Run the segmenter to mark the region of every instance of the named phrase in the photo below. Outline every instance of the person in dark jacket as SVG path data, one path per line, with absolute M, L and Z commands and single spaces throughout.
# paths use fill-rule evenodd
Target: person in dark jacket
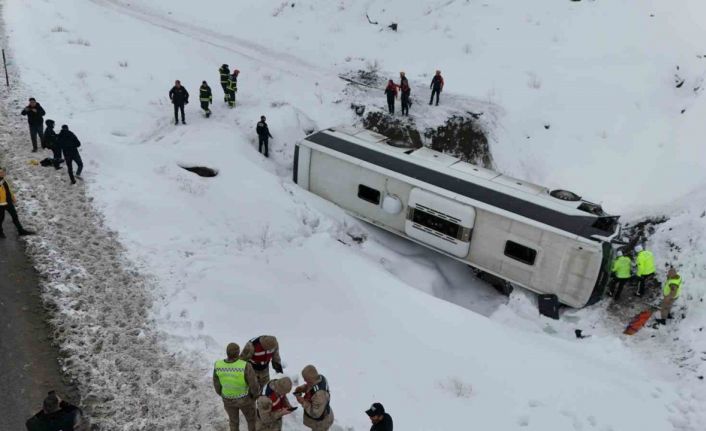
M 401 108 L 403 116 L 409 115 L 409 111 L 411 90 L 407 79 L 404 72 L 400 72 L 400 82 L 399 86 L 401 95 Z
M 58 137 L 54 129 L 55 122 L 51 119 L 47 119 L 45 123 L 46 124 L 46 128 L 44 132 L 44 141 L 47 147 L 53 151 L 53 163 L 56 170 L 60 169 L 60 165 L 63 160 L 62 158 L 61 149 L 57 142 Z
M 397 96 L 397 92 L 398 86 L 390 78 L 384 92 L 386 94 L 389 113 L 390 115 L 394 115 L 395 100 Z
M 366 412 L 372 422 L 371 431 L 393 431 L 393 421 L 390 415 L 386 413 L 384 408 L 382 404 L 377 402 L 372 404 L 370 408 Z
M 57 138 L 57 142 L 63 153 L 70 179 L 72 184 L 76 183 L 73 170 L 73 162 L 75 161 L 77 165 L 76 177 L 81 178 L 81 173 L 83 168 L 83 164 L 78 149 L 82 145 L 74 133 L 70 131 L 67 125 L 62 125 L 61 130 Z
M 28 431 L 86 431 L 90 428 L 88 422 L 84 418 L 81 409 L 59 398 L 54 391 L 50 391 L 42 404 L 44 408 L 26 422 L 26 427 Z
M 33 148 L 32 152 L 38 152 L 37 137 L 39 138 L 42 148 L 45 148 L 43 137 L 43 117 L 45 112 L 41 105 L 37 102 L 35 98 L 29 98 L 29 104 L 21 111 L 21 115 L 27 116 L 31 140 Z
M 182 124 L 186 124 L 185 121 L 184 107 L 188 102 L 189 94 L 185 87 L 182 86 L 179 80 L 176 80 L 174 86 L 169 92 L 169 96 L 174 106 L 175 125 L 179 124 L 178 123 L 178 111 L 182 112 L 181 113 L 181 120 Z
M 263 151 L 263 145 L 264 147 L 264 153 L 265 157 L 269 157 L 268 154 L 268 141 L 272 136 L 269 131 L 268 125 L 267 125 L 265 116 L 261 116 L 261 120 L 257 123 L 256 130 L 258 135 L 259 145 L 259 152 L 262 153 Z
M 15 208 L 16 198 L 9 184 L 5 178 L 5 172 L 3 168 L 0 168 L 0 238 L 6 238 L 2 226 L 6 211 L 9 213 L 16 228 L 20 236 L 31 235 L 35 233 L 23 228 L 22 224 L 20 222 Z
M 436 107 L 439 103 L 439 96 L 443 89 L 444 85 L 444 81 L 442 76 L 440 70 L 436 70 L 436 72 L 432 80 L 430 85 L 430 89 L 432 89 L 431 97 L 430 98 L 429 105 L 431 105 L 435 95 L 436 95 Z
M 224 64 L 219 68 L 220 79 L 220 83 L 224 92 L 224 102 L 228 104 L 229 98 L 229 92 L 228 88 L 230 80 L 230 72 L 228 64 Z
M 211 113 L 209 106 L 212 102 L 212 92 L 206 81 L 203 81 L 201 86 L 199 90 L 199 98 L 202 110 L 204 110 L 204 113 L 207 118 L 210 117 Z

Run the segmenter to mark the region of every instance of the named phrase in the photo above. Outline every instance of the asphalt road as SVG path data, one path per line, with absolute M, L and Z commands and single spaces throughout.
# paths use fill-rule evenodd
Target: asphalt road
M 55 389 L 60 395 L 65 394 L 68 401 L 75 401 L 74 392 L 63 384 L 57 361 L 57 350 L 51 346 L 50 335 L 39 295 L 38 276 L 25 254 L 23 244 L 16 236 L 16 230 L 7 216 L 3 227 L 8 238 L 0 240 L 0 411 L 2 415 L 0 430 L 24 430 L 26 420 L 40 409 L 44 398 L 49 390 Z

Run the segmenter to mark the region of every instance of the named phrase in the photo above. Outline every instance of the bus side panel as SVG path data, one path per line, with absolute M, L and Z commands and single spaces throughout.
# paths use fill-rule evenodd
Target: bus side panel
M 295 146 L 294 173 L 294 182 L 298 184 L 302 188 L 309 191 L 310 185 L 310 164 L 312 149 L 306 146 L 300 145 Z

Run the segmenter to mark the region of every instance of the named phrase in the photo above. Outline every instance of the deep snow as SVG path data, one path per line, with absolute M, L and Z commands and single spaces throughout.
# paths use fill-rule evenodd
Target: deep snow
M 472 1 L 239 1 L 215 0 L 199 7 L 188 1 L 147 0 L 138 4 L 109 0 L 51 2 L 8 2 L 4 9 L 14 77 L 23 82 L 6 101 L 7 157 L 25 203 L 24 215 L 38 226 L 41 235 L 29 242 L 39 269 L 46 275 L 45 300 L 57 307 L 55 322 L 68 373 L 79 382 L 87 406 L 104 429 L 223 429 L 226 417 L 210 387 L 210 367 L 229 341 L 245 342 L 250 336 L 268 332 L 279 336 L 287 374 L 295 375 L 305 363 L 314 362 L 331 380 L 338 427 L 362 430 L 369 426 L 363 411 L 373 401 L 383 401 L 400 429 L 445 430 L 472 427 L 498 429 L 698 430 L 703 428 L 703 334 L 704 259 L 698 240 L 704 231 L 704 194 L 685 195 L 705 182 L 700 118 L 706 109 L 701 95 L 703 29 L 691 19 L 705 8 L 695 1 L 683 1 L 679 7 L 659 3 L 540 2 L 493 5 Z M 338 74 L 372 67 L 393 77 L 403 68 L 415 87 L 413 114 L 423 122 L 443 121 L 445 113 L 466 109 L 484 112 L 494 158 L 501 171 L 544 184 L 572 189 L 632 217 L 663 212 L 673 217 L 651 240 L 660 263 L 678 262 L 688 285 L 686 318 L 668 332 L 648 329 L 630 340 L 618 335 L 622 324 L 603 305 L 565 313 L 561 323 L 538 318 L 530 295 L 517 291 L 508 301 L 480 282 L 462 265 L 353 220 L 333 206 L 298 189 L 290 180 L 293 145 L 309 130 L 355 121 L 349 90 Z M 57 124 L 68 123 L 83 141 L 86 183 L 69 190 L 65 173 L 27 166 L 29 144 L 22 119 L 15 117 L 28 95 L 36 96 Z M 223 61 L 240 69 L 238 107 L 231 112 L 222 105 L 217 69 Z M 192 94 L 185 126 L 173 126 L 166 94 L 174 79 L 181 79 Z M 424 89 L 436 67 L 442 68 L 448 85 L 439 110 L 426 107 Z M 265 113 L 274 137 L 269 161 L 255 152 L 254 123 Z M 214 116 L 207 120 L 198 114 L 197 88 L 205 78 L 214 90 Z M 205 180 L 181 169 L 180 163 L 217 167 L 219 176 Z M 382 107 L 382 89 L 353 94 L 354 101 Z M 577 325 L 591 330 L 593 338 L 577 341 L 571 333 Z M 664 248 L 668 240 L 681 246 L 675 257 Z M 397 34 L 383 28 L 390 21 L 401 24 Z M 676 89 L 674 73 L 687 80 Z M 360 246 L 349 235 L 367 237 Z M 365 12 L 382 26 L 369 25 Z

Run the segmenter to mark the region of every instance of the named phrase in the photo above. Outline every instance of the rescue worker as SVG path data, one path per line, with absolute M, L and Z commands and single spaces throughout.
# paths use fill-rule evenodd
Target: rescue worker
M 185 121 L 185 116 L 184 112 L 185 104 L 189 104 L 188 103 L 189 94 L 185 87 L 182 86 L 179 80 L 176 80 L 174 87 L 171 88 L 169 92 L 169 97 L 171 101 L 174 106 L 174 111 L 175 125 L 178 125 L 178 112 L 181 111 L 181 120 L 182 124 L 186 124 Z
M 403 116 L 409 115 L 409 111 L 411 90 L 407 79 L 403 70 L 400 74 L 400 82 L 399 86 L 401 95 L 401 112 Z
M 212 102 L 212 92 L 206 81 L 203 81 L 201 86 L 199 90 L 200 94 L 200 102 L 202 110 L 204 110 L 204 113 L 207 118 L 210 117 L 211 113 L 209 106 Z
M 264 387 L 270 380 L 269 369 L 270 363 L 272 363 L 272 368 L 278 373 L 283 373 L 279 351 L 278 341 L 275 336 L 267 335 L 262 335 L 248 341 L 242 350 L 241 359 L 248 361 L 252 366 L 255 371 L 260 387 Z
M 57 137 L 57 144 L 63 153 L 71 183 L 72 184 L 76 183 L 73 170 L 73 162 L 76 162 L 77 166 L 76 176 L 80 179 L 83 167 L 82 160 L 78 148 L 82 145 L 74 133 L 70 131 L 67 125 L 62 125 L 61 130 Z
M 390 78 L 384 92 L 386 94 L 389 113 L 390 115 L 394 115 L 395 100 L 397 97 L 398 86 Z
M 23 228 L 22 224 L 20 222 L 15 208 L 16 200 L 15 196 L 9 184 L 5 178 L 6 173 L 3 168 L 0 168 L 0 238 L 6 238 L 2 226 L 6 211 L 9 213 L 16 228 L 19 236 L 33 235 L 34 233 Z
M 636 274 L 638 277 L 638 287 L 636 292 L 636 296 L 640 297 L 644 295 L 647 283 L 649 281 L 654 278 L 654 276 L 656 269 L 653 253 L 645 249 L 640 245 L 635 247 L 636 258 L 635 256 L 636 268 Z
M 294 394 L 299 404 L 303 407 L 304 413 L 303 424 L 314 431 L 327 431 L 332 425 L 334 421 L 334 415 L 330 405 L 330 391 L 328 383 L 325 377 L 319 374 L 316 368 L 312 365 L 307 365 L 301 373 L 305 383 L 295 389 Z
M 216 361 L 214 366 L 213 381 L 214 388 L 217 394 L 222 397 L 224 408 L 229 418 L 230 431 L 239 431 L 239 412 L 242 411 L 247 423 L 248 431 L 256 431 L 256 421 L 255 400 L 259 393 L 259 388 L 253 368 L 249 363 L 239 358 L 240 348 L 237 343 L 229 343 L 226 349 L 227 359 Z
M 430 89 L 432 89 L 431 97 L 430 98 L 429 105 L 431 105 L 435 95 L 436 95 L 436 107 L 439 103 L 439 96 L 444 86 L 444 81 L 442 76 L 440 70 L 436 70 L 435 76 L 433 77 L 430 85 Z
M 284 377 L 280 379 L 273 380 L 264 386 L 260 396 L 256 401 L 257 415 L 257 431 L 281 431 L 282 427 L 282 417 L 293 412 L 296 408 L 292 407 L 286 396 L 292 389 L 292 380 L 288 377 Z
M 393 431 L 393 422 L 391 416 L 385 412 L 384 406 L 380 403 L 377 402 L 372 404 L 370 408 L 366 412 L 372 423 L 373 424 L 370 429 L 372 431 Z
M 611 285 L 608 291 L 608 295 L 613 297 L 615 301 L 619 300 L 621 293 L 625 285 L 630 279 L 632 275 L 632 262 L 629 256 L 624 256 L 622 252 L 618 250 L 617 254 L 617 258 L 613 261 L 612 268 L 613 277 Z
M 671 309 L 675 300 L 680 296 L 682 287 L 682 278 L 672 266 L 667 273 L 667 279 L 664 284 L 662 293 L 664 297 L 660 309 L 660 319 L 656 319 L 658 324 L 666 324 L 666 319 L 672 318 Z
M 257 123 L 256 130 L 258 136 L 259 148 L 258 150 L 261 154 L 264 146 L 264 155 L 267 159 L 268 155 L 268 144 L 269 138 L 273 138 L 269 131 L 265 116 L 261 116 L 261 120 Z
M 91 425 L 83 417 L 83 413 L 81 409 L 63 400 L 57 395 L 55 391 L 50 391 L 44 400 L 42 410 L 26 421 L 26 427 L 28 431 L 87 431 Z
M 48 148 L 52 150 L 53 154 L 53 165 L 57 171 L 60 169 L 60 163 L 63 162 L 61 149 L 58 144 L 58 136 L 54 130 L 55 123 L 52 119 L 47 119 L 45 123 L 46 124 L 46 128 L 44 132 L 44 137 L 45 143 Z
M 220 77 L 220 81 L 222 88 L 224 92 L 224 102 L 228 104 L 229 98 L 229 92 L 228 88 L 230 80 L 230 72 L 228 64 L 223 64 L 219 70 Z
M 237 83 L 237 79 L 239 74 L 239 70 L 234 69 L 229 79 L 228 88 L 227 86 L 228 92 L 228 104 L 230 108 L 235 107 L 236 103 Z
M 45 111 L 33 96 L 29 101 L 28 105 L 21 111 L 21 115 L 27 116 L 31 141 L 33 147 L 32 152 L 38 152 L 37 138 L 38 136 L 41 143 L 42 148 L 45 148 L 43 137 L 43 116 L 45 115 Z

